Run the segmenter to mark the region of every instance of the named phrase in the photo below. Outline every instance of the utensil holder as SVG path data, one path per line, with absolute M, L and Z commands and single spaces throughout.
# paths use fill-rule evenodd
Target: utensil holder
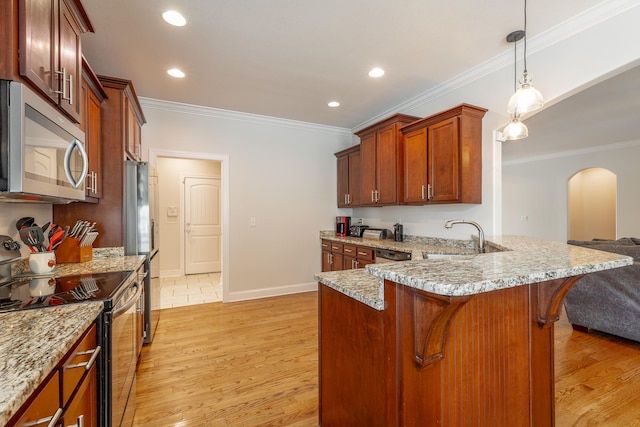
M 79 246 L 79 240 L 73 237 L 68 237 L 56 248 L 55 253 L 58 264 L 66 262 L 70 263 L 74 263 L 91 261 L 93 253 L 92 250 L 92 246 Z

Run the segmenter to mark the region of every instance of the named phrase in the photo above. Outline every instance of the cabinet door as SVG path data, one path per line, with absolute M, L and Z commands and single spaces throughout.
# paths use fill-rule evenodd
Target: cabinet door
M 349 203 L 348 199 L 349 195 L 349 156 L 342 156 L 337 158 L 337 207 L 348 207 Z
M 85 139 L 85 147 L 88 158 L 88 170 L 86 188 L 86 195 L 90 197 L 99 198 L 102 196 L 102 177 L 100 147 L 100 135 L 101 103 L 97 96 L 85 85 L 83 85 L 84 117 L 82 121 L 84 125 Z
M 321 271 L 324 272 L 332 271 L 332 267 L 331 269 L 332 263 L 332 259 L 331 252 L 327 250 L 323 250 L 322 253 L 322 267 Z
M 98 423 L 97 410 L 97 384 L 96 365 L 95 363 L 88 373 L 84 378 L 79 388 L 69 404 L 64 414 L 63 427 L 97 427 Z
M 459 198 L 459 160 L 458 117 L 452 118 L 438 123 L 428 128 L 428 183 L 431 189 L 431 193 L 429 196 L 429 201 L 434 202 L 444 202 L 457 201 Z
M 344 268 L 344 258 L 342 253 L 332 252 L 332 260 L 331 271 L 336 271 L 343 270 Z
M 127 97 L 125 106 L 126 112 L 126 130 L 127 128 L 126 137 L 126 154 L 133 160 L 140 161 L 141 159 L 140 153 L 141 149 L 140 144 L 141 140 L 140 131 L 140 126 L 138 122 L 136 113 L 131 100 Z
M 19 11 L 20 21 L 19 25 L 20 73 L 49 97 L 53 100 L 58 100 L 54 92 L 55 76 L 54 70 L 57 70 L 56 53 L 57 43 L 55 39 L 57 32 L 57 0 L 21 0 L 19 4 Z
M 58 76 L 58 90 L 65 93 L 59 94 L 58 102 L 61 108 L 79 123 L 81 116 L 81 78 L 82 80 L 80 29 L 64 0 L 60 0 L 59 33 L 59 70 L 65 73 Z M 66 81 L 63 81 L 63 74 Z
M 361 146 L 360 150 L 361 162 L 361 205 L 371 205 L 375 204 L 377 187 L 376 148 L 376 134 L 374 133 L 361 137 Z
M 348 180 L 349 184 L 349 203 L 350 207 L 356 207 L 361 205 L 361 194 L 360 185 L 361 179 L 361 158 L 360 151 L 350 154 L 348 159 L 349 167 L 348 166 L 349 174 Z
M 406 134 L 404 138 L 404 196 L 403 201 L 406 203 L 424 203 L 427 199 L 427 134 L 426 127 Z
M 54 375 L 48 380 L 47 384 L 43 387 L 23 414 L 15 424 L 17 426 L 33 426 L 43 424 L 45 419 L 47 423 L 54 417 L 59 417 L 62 412 L 59 393 L 59 376 L 57 370 Z
M 377 163 L 376 161 L 378 183 L 377 186 L 378 193 L 376 199 L 377 204 L 394 204 L 397 200 L 397 184 L 398 180 L 397 155 L 397 128 L 395 124 L 390 125 L 377 131 Z

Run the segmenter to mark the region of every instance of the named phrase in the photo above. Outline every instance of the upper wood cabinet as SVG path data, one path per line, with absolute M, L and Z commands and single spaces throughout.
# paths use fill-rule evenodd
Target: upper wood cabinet
M 92 246 L 96 247 L 123 247 L 125 242 L 124 197 L 125 159 L 131 158 L 127 150 L 127 144 L 131 137 L 131 131 L 129 127 L 131 120 L 130 114 L 135 114 L 135 119 L 139 125 L 145 122 L 132 82 L 128 80 L 104 76 L 97 76 L 106 94 L 106 98 L 102 104 L 101 114 L 100 151 L 102 168 L 105 172 L 102 177 L 102 189 L 99 203 L 78 202 L 65 205 L 53 205 L 53 221 L 58 224 L 74 224 L 79 217 L 92 222 L 97 221 L 96 228 L 100 234 Z M 139 128 L 136 135 L 140 135 Z
M 341 151 L 334 154 L 337 158 L 337 203 L 338 207 L 356 207 L 360 206 L 360 199 L 361 165 L 360 146 L 358 145 Z
M 83 104 L 82 115 L 81 128 L 85 133 L 85 149 L 88 159 L 88 170 L 86 180 L 86 201 L 92 202 L 97 202 L 102 194 L 102 176 L 101 149 L 100 145 L 101 135 L 101 109 L 102 103 L 106 98 L 106 94 L 100 82 L 85 59 L 83 57 L 83 75 L 81 92 Z
M 482 203 L 482 120 L 487 110 L 467 104 L 462 104 L 451 109 L 412 123 L 402 128 L 401 131 L 404 136 L 404 180 L 403 203 L 408 204 L 455 203 Z
M 81 88 L 82 74 L 81 33 L 94 30 L 79 0 L 19 0 L 19 71 L 21 75 L 56 104 L 76 122 L 80 122 L 82 113 Z
M 360 148 L 361 162 L 361 206 L 370 206 L 393 205 L 399 203 L 402 189 L 403 173 L 402 140 L 403 136 L 398 130 L 404 125 L 419 120 L 419 117 L 410 116 L 401 114 L 397 114 L 355 133 L 361 140 Z

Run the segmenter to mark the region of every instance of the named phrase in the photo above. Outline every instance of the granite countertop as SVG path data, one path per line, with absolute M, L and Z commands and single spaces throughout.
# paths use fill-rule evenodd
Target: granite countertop
M 136 270 L 145 260 L 145 255 L 132 255 L 130 256 L 96 257 L 89 261 L 78 263 L 61 263 L 56 265 L 54 269 L 49 275 L 64 276 L 107 272 L 120 271 L 131 271 Z M 29 277 L 34 275 L 29 268 L 27 259 L 16 262 L 12 266 L 12 275 L 14 278 Z
M 469 295 L 544 281 L 573 276 L 630 265 L 633 261 L 631 257 L 560 243 L 520 236 L 492 236 L 485 239 L 486 243 L 494 252 L 459 256 L 448 259 L 420 259 L 409 261 L 367 265 L 365 269 L 319 273 L 314 276 L 316 280 L 379 310 L 384 308 L 383 284 L 385 279 L 436 294 L 448 296 L 460 296 Z
M 406 236 L 405 241 L 401 242 L 396 242 L 391 239 L 376 240 L 353 237 L 336 237 L 334 231 L 320 231 L 320 238 L 345 244 L 351 244 L 411 253 L 411 259 L 413 260 L 426 258 L 426 254 L 456 255 L 477 253 L 476 245 L 474 241 L 470 240 L 462 240 L 415 236 Z
M 0 387 L 0 425 L 5 425 L 9 420 L 56 366 L 62 358 L 72 347 L 101 312 L 103 307 L 103 302 L 89 302 L 61 306 L 4 313 L 0 313 Z

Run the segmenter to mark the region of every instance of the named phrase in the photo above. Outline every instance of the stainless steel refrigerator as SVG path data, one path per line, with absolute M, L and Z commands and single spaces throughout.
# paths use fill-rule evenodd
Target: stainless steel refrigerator
M 157 273 L 151 270 L 157 266 L 155 259 L 158 255 L 158 249 L 154 238 L 155 220 L 151 215 L 150 202 L 149 171 L 149 165 L 145 162 L 126 161 L 125 188 L 125 255 L 145 255 L 145 269 L 147 273 L 144 280 L 144 343 L 150 343 L 157 327 L 160 311 L 160 286 L 152 286 L 152 277 L 157 277 Z

